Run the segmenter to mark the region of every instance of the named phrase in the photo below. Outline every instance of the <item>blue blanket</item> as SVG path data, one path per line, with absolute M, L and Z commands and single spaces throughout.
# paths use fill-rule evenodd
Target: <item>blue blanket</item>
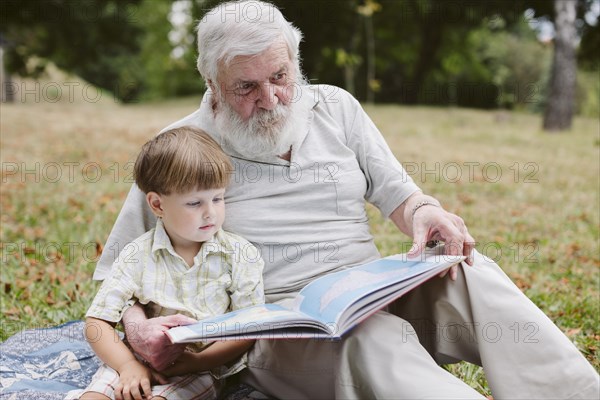
M 45 329 L 33 329 L 19 332 L 0 344 L 0 400 L 62 400 L 69 391 L 85 389 L 101 363 L 83 336 L 83 321 L 72 321 L 59 326 Z M 249 386 L 233 381 L 233 385 L 227 386 L 219 398 L 223 400 L 245 400 L 270 399 Z
M 21 331 L 0 344 L 0 399 L 4 400 L 39 399 L 49 400 L 62 399 L 69 390 L 81 389 L 85 388 L 101 362 L 95 355 L 83 336 L 83 321 L 73 321 L 59 326 L 45 329 L 36 329 Z

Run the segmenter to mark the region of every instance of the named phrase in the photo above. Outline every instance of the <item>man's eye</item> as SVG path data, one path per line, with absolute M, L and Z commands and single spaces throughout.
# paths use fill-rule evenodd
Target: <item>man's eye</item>
M 273 80 L 274 82 L 278 82 L 285 79 L 287 75 L 286 73 L 279 73 L 273 76 Z
M 235 93 L 238 95 L 245 95 L 251 93 L 254 88 L 254 84 L 250 83 L 242 83 L 244 84 L 240 84 L 235 90 Z

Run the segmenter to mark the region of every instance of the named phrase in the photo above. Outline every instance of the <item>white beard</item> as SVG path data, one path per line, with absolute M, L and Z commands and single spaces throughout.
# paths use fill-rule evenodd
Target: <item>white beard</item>
M 293 101 L 286 105 L 279 103 L 271 110 L 260 109 L 245 122 L 226 101 L 218 100 L 215 118 L 215 124 L 218 132 L 224 143 L 242 156 L 250 159 L 283 155 L 288 152 L 295 139 L 301 133 L 297 128 L 305 125 L 301 121 L 306 119 L 306 112 L 303 108 L 300 101 Z

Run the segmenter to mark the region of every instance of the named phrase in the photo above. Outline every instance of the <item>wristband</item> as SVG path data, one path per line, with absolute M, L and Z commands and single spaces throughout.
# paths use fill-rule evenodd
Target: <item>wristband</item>
M 414 216 L 417 210 L 422 207 L 425 206 L 429 205 L 437 207 L 440 207 L 440 205 L 432 201 L 428 200 L 424 200 L 419 202 L 412 208 L 411 214 L 411 218 L 414 219 Z

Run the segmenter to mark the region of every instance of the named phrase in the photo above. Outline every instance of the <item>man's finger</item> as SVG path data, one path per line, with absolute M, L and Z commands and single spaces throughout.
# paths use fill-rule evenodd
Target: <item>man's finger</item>
M 449 274 L 451 280 L 456 281 L 457 277 L 457 273 L 458 267 L 459 266 L 455 265 L 450 268 L 445 270 L 438 275 L 439 278 L 443 278 L 447 275 Z
M 408 253 L 408 257 L 415 257 L 421 254 L 425 248 L 427 240 L 426 234 L 419 229 L 415 229 L 413 233 L 413 241 L 412 246 Z
M 415 257 L 421 254 L 423 250 L 424 244 L 424 243 L 418 244 L 421 243 L 414 240 L 411 247 L 407 254 L 410 257 Z
M 466 242 L 465 241 L 463 255 L 466 256 L 466 260 L 467 265 L 472 266 L 473 264 L 473 257 L 474 243 Z
M 455 265 L 450 268 L 450 278 L 452 281 L 456 281 L 457 277 L 458 266 L 456 265 Z
M 197 322 L 197 320 L 181 314 L 177 314 L 169 316 L 162 317 L 161 324 L 166 327 L 174 327 L 182 325 L 188 325 Z
M 455 239 L 445 243 L 444 252 L 445 255 L 449 255 L 458 256 L 463 255 L 463 250 L 464 242 Z
M 464 244 L 464 248 L 463 255 L 467 257 L 466 259 L 466 263 L 470 266 L 472 266 L 474 261 L 473 258 L 473 254 L 476 243 L 472 236 L 467 232 L 467 238 Z

